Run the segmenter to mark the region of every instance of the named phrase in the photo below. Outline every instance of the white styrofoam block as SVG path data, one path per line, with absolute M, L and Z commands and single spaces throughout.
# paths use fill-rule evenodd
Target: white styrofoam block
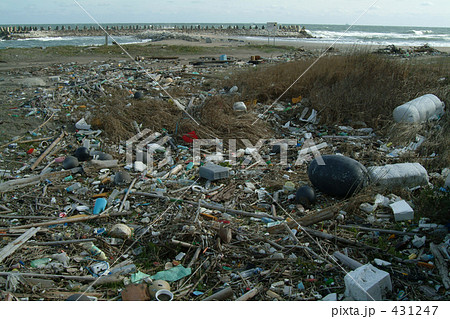
M 391 164 L 383 166 L 373 166 L 368 168 L 368 170 L 371 182 L 375 184 L 386 188 L 403 187 L 415 187 L 421 185 L 427 185 L 429 182 L 429 178 L 426 169 L 419 163 L 400 163 L 398 164 Z
M 390 204 L 391 209 L 393 210 L 394 216 L 395 221 L 399 221 L 410 220 L 414 218 L 414 212 L 410 205 L 404 200 L 402 200 L 396 202 L 392 204 Z
M 358 301 L 373 301 L 371 300 L 381 301 L 385 295 L 387 290 L 392 291 L 392 285 L 389 273 L 378 269 L 370 264 L 366 264 L 348 273 L 344 278 L 346 288 L 345 292 L 345 296 L 350 297 Z

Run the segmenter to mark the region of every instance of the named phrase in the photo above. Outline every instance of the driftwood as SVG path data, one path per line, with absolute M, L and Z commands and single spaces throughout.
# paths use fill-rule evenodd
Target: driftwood
M 231 287 L 229 286 L 221 290 L 202 300 L 203 301 L 218 301 L 227 299 L 232 297 L 233 295 L 233 291 Z
M 370 249 L 372 249 L 380 251 L 381 249 L 371 246 L 370 246 L 354 241 L 344 238 L 327 233 L 311 229 L 303 226 L 301 230 L 303 230 L 310 235 L 331 241 L 336 241 L 347 245 L 351 245 L 358 246 Z
M 32 176 L 30 177 L 13 180 L 8 181 L 0 184 L 0 192 L 7 192 L 31 185 L 36 184 L 47 179 L 55 178 L 59 178 L 70 175 L 72 173 L 68 170 L 53 172 L 41 175 Z
M 0 229 L 2 231 L 8 230 L 11 231 L 18 229 L 21 229 L 33 227 L 48 226 L 52 225 L 69 223 L 80 222 L 90 220 L 115 216 L 123 216 L 131 214 L 129 213 L 131 212 L 119 213 L 109 213 L 111 214 L 106 213 L 108 209 L 112 209 L 112 205 L 111 207 L 104 211 L 104 214 L 96 215 L 81 215 L 80 217 L 74 216 L 73 217 L 61 218 L 57 220 L 54 220 L 46 222 L 36 223 L 25 225 L 11 227 L 8 229 Z
M 46 246 L 53 246 L 70 244 L 88 242 L 92 242 L 97 240 L 97 238 L 87 238 L 85 239 L 68 240 L 62 241 L 58 241 L 38 242 L 30 242 L 26 243 L 29 245 Z
M 287 225 L 291 228 L 296 228 L 299 224 L 302 226 L 309 226 L 325 220 L 333 219 L 335 215 L 335 209 L 327 209 L 316 213 L 305 216 L 297 220 L 288 220 Z M 281 225 L 277 225 L 269 228 L 268 231 L 269 233 L 274 234 L 280 233 L 285 230 L 285 226 Z
M 118 167 L 118 160 L 107 160 L 103 161 L 99 160 L 93 160 L 86 162 L 83 166 L 83 171 L 88 175 L 89 175 L 96 172 L 101 169 L 108 168 L 113 168 Z
M 11 242 L 0 251 L 0 263 L 6 258 L 12 254 L 23 245 L 25 244 L 27 240 L 28 240 L 35 235 L 40 228 L 36 228 L 32 228 L 30 229 L 22 235 L 13 241 Z
M 126 201 L 129 195 L 131 190 L 135 183 L 137 179 L 138 178 L 134 178 L 129 187 L 128 188 L 128 189 L 123 199 L 118 211 L 119 211 L 119 213 L 122 211 Z
M 168 200 L 177 202 L 182 203 L 190 204 L 195 206 L 200 205 L 201 207 L 214 210 L 218 210 L 224 212 L 234 215 L 239 215 L 248 217 L 252 217 L 259 218 L 268 217 L 273 219 L 282 220 L 282 217 L 275 217 L 271 215 L 263 213 L 252 213 L 234 209 L 229 208 L 216 204 L 216 205 L 203 202 L 197 202 L 186 200 L 179 198 L 173 198 L 165 196 L 152 193 L 140 192 L 132 192 L 132 194 L 136 195 L 149 197 Z
M 25 277 L 46 278 L 66 279 L 69 280 L 80 281 L 89 282 L 94 281 L 98 278 L 96 278 L 92 276 L 74 276 L 66 275 L 50 274 L 30 273 L 25 273 L 19 272 L 13 271 L 15 272 L 0 272 L 0 276 L 19 275 Z
M 449 273 L 446 261 L 445 260 L 440 251 L 438 246 L 433 243 L 430 243 L 430 249 L 432 253 L 435 258 L 435 263 L 440 275 L 441 275 L 443 284 L 446 289 L 450 289 L 450 279 L 448 273 Z
M 339 225 L 339 227 L 347 229 L 351 229 L 354 228 L 363 231 L 374 231 L 382 233 L 394 234 L 399 235 L 407 235 L 412 236 L 417 235 L 417 233 L 407 232 L 392 230 L 387 229 L 373 228 L 365 227 L 357 225 Z
M 54 140 L 52 144 L 45 150 L 33 164 L 30 169 L 33 170 L 37 167 L 40 163 L 49 153 L 62 139 L 65 135 L 66 133 L 67 132 L 63 131 L 58 138 Z
M 355 260 L 343 254 L 338 251 L 337 251 L 333 253 L 333 256 L 337 258 L 339 261 L 353 270 L 362 266 L 364 265 Z
M 257 286 L 246 293 L 240 297 L 235 300 L 238 301 L 246 301 L 251 299 L 257 295 L 262 289 L 261 286 Z

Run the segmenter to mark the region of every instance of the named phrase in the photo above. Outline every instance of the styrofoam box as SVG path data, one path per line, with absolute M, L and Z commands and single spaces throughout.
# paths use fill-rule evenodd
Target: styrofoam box
M 378 269 L 370 264 L 366 264 L 348 273 L 344 278 L 346 288 L 345 293 L 346 297 L 351 297 L 355 300 L 360 301 L 370 301 L 374 300 L 378 301 L 382 301 L 387 291 L 392 291 L 392 285 L 389 273 Z
M 393 211 L 395 221 L 399 221 L 410 220 L 414 218 L 414 211 L 411 207 L 405 200 L 402 200 L 389 205 Z

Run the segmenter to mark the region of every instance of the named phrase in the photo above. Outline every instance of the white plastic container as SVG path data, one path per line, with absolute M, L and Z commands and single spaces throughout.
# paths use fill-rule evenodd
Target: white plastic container
M 398 187 L 415 187 L 421 185 L 428 185 L 429 179 L 426 169 L 419 163 L 401 163 L 397 164 L 393 164 L 382 166 L 377 166 L 367 167 L 371 182 L 378 186 L 381 186 L 387 189 Z
M 431 119 L 435 117 L 437 118 L 441 116 L 444 112 L 444 104 L 439 98 L 432 94 L 426 94 L 399 106 L 394 109 L 393 113 L 393 117 L 396 122 L 411 123 L 418 123 L 426 121 Z

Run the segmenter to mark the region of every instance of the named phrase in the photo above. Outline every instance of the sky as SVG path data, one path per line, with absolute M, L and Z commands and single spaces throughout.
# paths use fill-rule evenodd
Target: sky
M 21 0 L 17 1 L 7 0 L 0 0 L 0 24 L 53 24 L 94 23 L 92 19 L 77 5 L 76 1 L 94 18 L 100 23 L 236 23 L 264 23 L 272 21 L 282 24 L 341 24 L 407 26 L 450 27 L 450 0 L 319 0 L 227 0 L 223 1 L 211 0 L 96 0 Z

